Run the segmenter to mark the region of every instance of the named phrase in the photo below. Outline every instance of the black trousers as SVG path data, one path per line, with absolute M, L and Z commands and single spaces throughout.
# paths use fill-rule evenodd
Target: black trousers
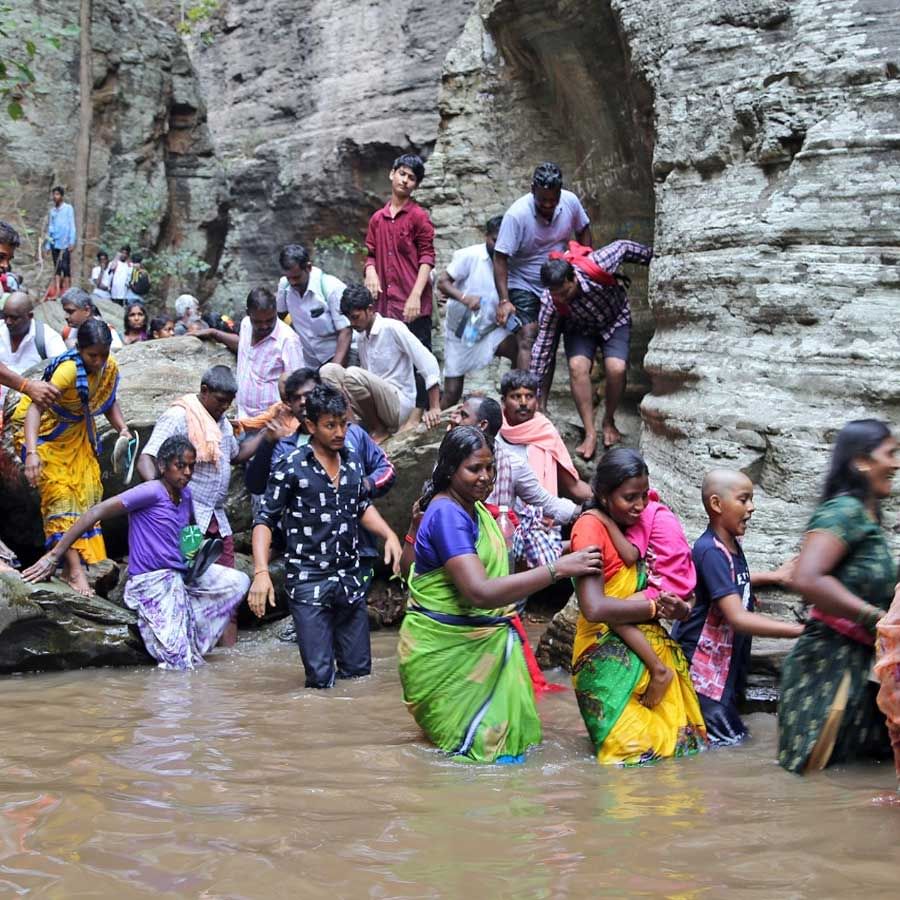
M 432 316 L 421 316 L 407 324 L 410 330 L 424 345 L 430 352 L 432 348 Z M 423 379 L 417 371 L 415 375 L 416 391 L 416 407 L 425 410 L 428 406 L 427 399 L 427 393 Z
M 298 645 L 306 676 L 305 686 L 309 688 L 329 688 L 334 686 L 335 677 L 346 678 L 368 675 L 371 671 L 371 653 L 366 595 L 368 591 L 350 595 L 339 582 L 322 581 L 298 585 L 287 591 L 288 603 L 295 625 Z M 371 579 L 371 569 L 361 572 L 368 584 Z M 320 589 L 315 604 L 311 602 L 316 586 Z

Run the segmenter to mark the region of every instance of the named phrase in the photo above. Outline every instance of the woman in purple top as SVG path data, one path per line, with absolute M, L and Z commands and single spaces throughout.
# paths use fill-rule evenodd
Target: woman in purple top
M 72 543 L 99 521 L 128 513 L 129 551 L 128 574 L 124 598 L 126 605 L 137 612 L 139 629 L 147 650 L 163 668 L 183 670 L 195 668 L 203 663 L 203 656 L 213 648 L 230 620 L 232 612 L 249 590 L 249 578 L 239 571 L 215 565 L 186 585 L 184 578 L 189 566 L 181 551 L 181 532 L 193 519 L 191 493 L 187 486 L 192 476 L 196 458 L 195 448 L 185 437 L 177 435 L 164 440 L 156 457 L 158 477 L 93 506 L 79 517 L 54 548 L 23 573 L 26 581 L 35 582 L 49 578 Z

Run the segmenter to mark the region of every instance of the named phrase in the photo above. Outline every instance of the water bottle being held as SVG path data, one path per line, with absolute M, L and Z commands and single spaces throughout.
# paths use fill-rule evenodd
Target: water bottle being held
M 515 573 L 515 556 L 513 548 L 513 543 L 515 531 L 515 527 L 509 515 L 509 507 L 505 505 L 500 505 L 497 519 L 497 523 L 504 538 L 506 545 L 509 558 L 509 573 Z
M 463 334 L 462 339 L 465 346 L 472 347 L 478 341 L 479 333 L 479 324 L 481 316 L 480 307 L 478 310 L 469 312 Z

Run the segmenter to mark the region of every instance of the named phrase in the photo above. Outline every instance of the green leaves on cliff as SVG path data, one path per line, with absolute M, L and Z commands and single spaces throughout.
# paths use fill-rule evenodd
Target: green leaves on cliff
M 25 117 L 28 102 L 37 94 L 42 92 L 40 66 L 47 62 L 48 58 L 62 50 L 65 42 L 78 36 L 79 28 L 74 25 L 56 27 L 40 18 L 25 14 L 7 3 L 0 2 L 0 105 L 5 106 L 7 115 L 13 122 Z
M 160 200 L 151 196 L 131 203 L 116 210 L 104 226 L 102 244 L 113 253 L 127 243 L 134 252 L 140 251 L 143 255 L 143 264 L 155 284 L 165 277 L 191 281 L 205 274 L 211 268 L 206 261 L 189 250 L 172 248 L 155 251 L 151 249 L 160 242 L 160 226 L 167 213 L 161 205 Z
M 188 35 L 198 31 L 200 39 L 207 45 L 211 44 L 213 40 L 213 31 L 209 28 L 205 27 L 219 10 L 221 5 L 219 0 L 197 0 L 186 7 L 182 2 L 181 20 L 176 27 L 181 34 Z

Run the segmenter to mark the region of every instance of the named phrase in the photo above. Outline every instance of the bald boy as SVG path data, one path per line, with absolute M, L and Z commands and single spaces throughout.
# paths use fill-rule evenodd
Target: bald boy
M 709 519 L 708 527 L 694 545 L 692 555 L 697 573 L 696 603 L 688 619 L 675 625 L 672 635 L 680 643 L 691 666 L 691 674 L 711 742 L 721 744 L 738 743 L 748 734 L 738 712 L 738 704 L 743 698 L 749 666 L 752 635 L 772 637 L 798 637 L 804 628 L 798 623 L 784 623 L 754 612 L 755 599 L 752 590 L 754 586 L 787 584 L 793 564 L 784 565 L 774 572 L 751 574 L 740 543 L 755 509 L 753 482 L 740 470 L 717 468 L 707 473 L 702 481 L 701 498 Z

